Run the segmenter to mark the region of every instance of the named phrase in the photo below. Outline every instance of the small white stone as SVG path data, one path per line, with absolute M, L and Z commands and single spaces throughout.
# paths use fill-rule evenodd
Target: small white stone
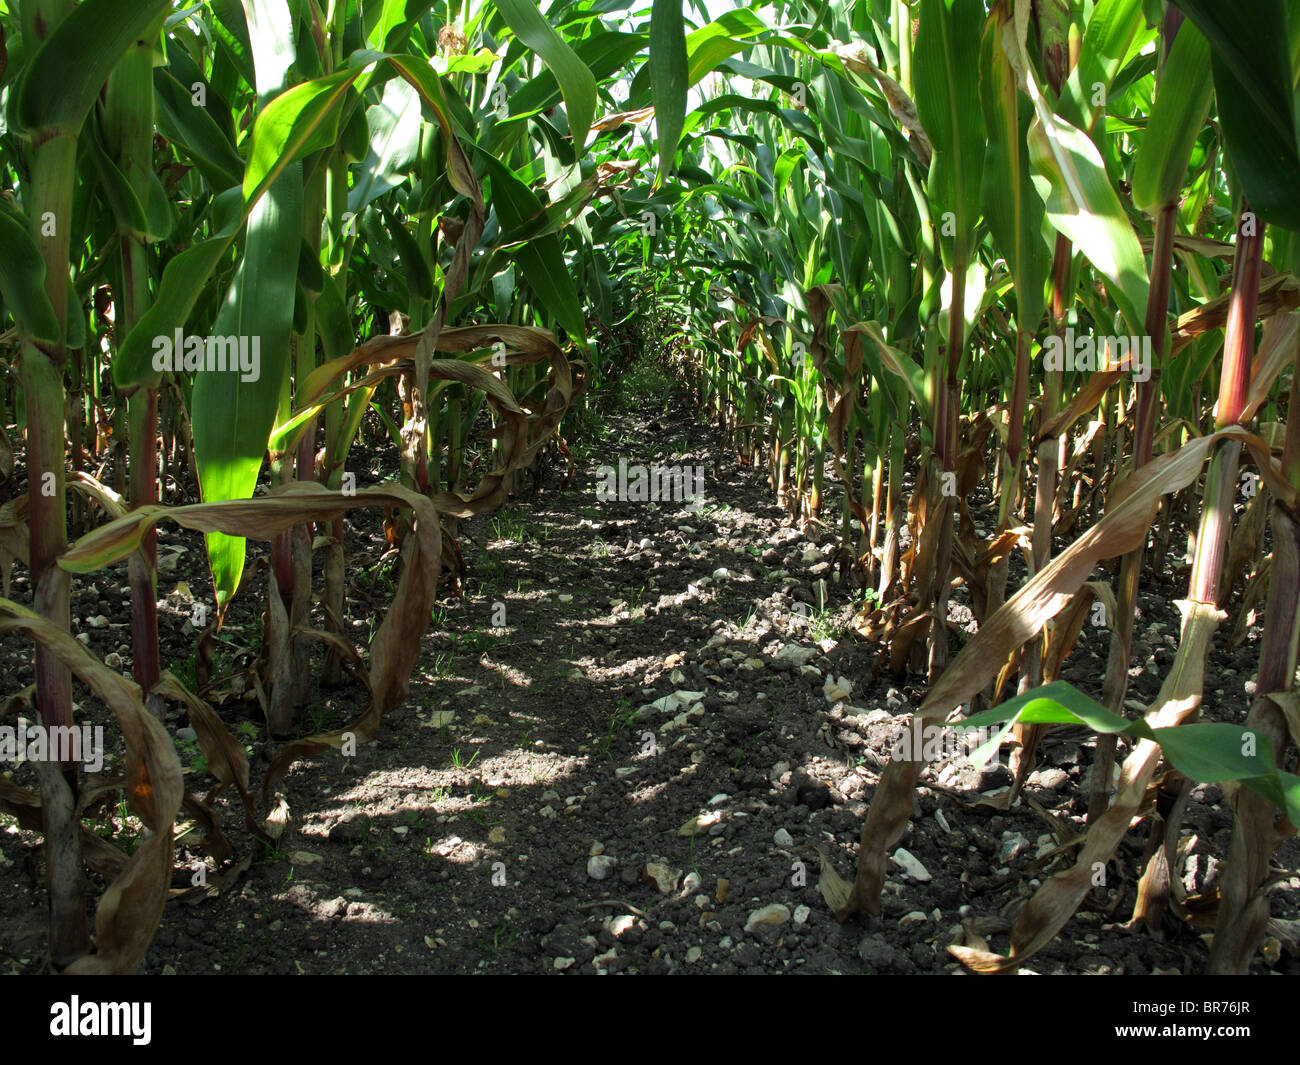
M 770 925 L 779 926 L 789 921 L 791 917 L 791 911 L 782 903 L 773 903 L 755 910 L 749 914 L 745 927 L 747 933 L 761 925 Z
M 608 855 L 601 854 L 590 857 L 586 867 L 589 878 L 596 880 L 604 880 L 612 873 L 617 864 L 617 859 Z
M 1006 863 L 1011 861 L 1029 846 L 1028 840 L 1021 833 L 1004 832 L 999 854 L 999 861 Z
M 900 847 L 892 854 L 892 861 L 904 870 L 905 875 L 922 882 L 927 882 L 931 880 L 931 876 L 922 863 L 905 849 Z
M 641 880 L 653 884 L 661 894 L 666 895 L 672 893 L 676 888 L 678 880 L 681 876 L 682 870 L 673 868 L 662 862 L 647 862 L 643 868 Z

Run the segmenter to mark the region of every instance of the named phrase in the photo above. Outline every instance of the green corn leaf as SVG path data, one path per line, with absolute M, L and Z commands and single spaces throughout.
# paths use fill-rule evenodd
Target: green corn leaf
M 1209 42 L 1192 22 L 1184 22 L 1178 32 L 1162 72 L 1155 101 L 1135 163 L 1132 181 L 1133 204 L 1153 215 L 1163 206 L 1177 201 L 1193 147 L 1204 126 L 1211 102 L 1213 85 Z
M 245 79 L 256 86 L 259 107 L 264 108 L 289 87 L 289 76 L 296 57 L 296 50 L 293 6 L 276 0 L 240 0 L 239 4 L 231 4 L 237 17 L 241 5 L 244 18 L 235 22 L 242 22 L 247 35 L 253 62 L 253 77 Z
M 158 129 L 185 154 L 189 156 L 217 191 L 241 184 L 244 164 L 227 136 L 205 108 L 195 106 L 191 90 L 182 85 L 167 69 L 157 69 L 154 73 Z
M 1100 153 L 1085 133 L 1053 113 L 1037 84 L 1024 43 L 1010 22 L 1002 28 L 1002 47 L 1036 111 L 1028 133 L 1029 157 L 1036 172 L 1032 179 L 1046 206 L 1046 214 L 1053 227 L 1080 248 L 1095 268 L 1111 281 L 1111 293 L 1134 335 L 1143 334 L 1148 285 L 1146 265 L 1139 241 L 1107 175 Z
M 85 302 L 84 294 L 79 294 L 75 286 L 69 286 L 67 293 L 67 313 L 65 319 L 65 325 L 64 348 L 72 350 L 84 347 L 86 340 Z
M 387 59 L 413 87 L 439 123 L 448 144 L 448 176 L 455 190 L 468 197 L 481 211 L 483 204 L 477 178 L 464 153 L 452 119 L 450 106 L 441 79 L 426 63 L 402 56 L 388 56 Z
M 245 84 L 254 85 L 256 80 L 253 65 L 251 44 L 247 22 L 241 0 L 210 0 L 214 18 L 209 24 L 210 30 L 221 45 L 221 53 L 232 74 Z
M 253 203 L 287 166 L 307 155 L 331 145 L 337 141 L 341 106 L 348 88 L 362 73 L 361 68 L 343 71 L 297 86 L 278 96 L 259 114 L 254 126 L 249 163 L 244 175 L 243 190 L 246 203 Z
M 148 195 L 145 207 L 148 239 L 152 241 L 164 240 L 171 235 L 176 225 L 176 213 L 161 182 L 156 175 L 151 173 Z
M 1279 770 L 1275 770 L 1264 776 L 1243 778 L 1241 783 L 1255 791 L 1279 808 L 1285 810 L 1290 821 L 1295 825 L 1300 817 L 1300 776 Z
M 1271 746 L 1267 737 L 1250 732 L 1239 725 L 1216 723 L 1194 723 L 1151 730 L 1173 766 L 1186 776 L 1200 782 L 1222 782 L 1250 777 L 1267 775 L 1273 767 Z
M 1033 185 L 1026 137 L 1033 110 L 1026 99 L 1018 90 L 1014 73 L 1000 45 L 1001 20 L 991 16 L 983 39 L 981 95 L 989 141 L 982 192 L 983 209 L 998 250 L 1004 255 L 1014 278 L 1020 328 L 1036 330 L 1045 308 L 1044 286 L 1050 270 L 1050 251 L 1042 236 L 1043 204 Z
M 1212 69 L 1219 120 L 1228 157 L 1252 210 L 1265 220 L 1292 230 L 1300 229 L 1300 203 L 1295 194 L 1300 185 L 1300 151 L 1297 147 L 1293 60 L 1289 49 L 1292 35 L 1300 26 L 1291 25 L 1288 14 L 1295 6 L 1283 0 L 1252 0 L 1248 19 L 1233 7 L 1210 0 L 1174 0 L 1202 32 L 1212 47 Z
M 990 709 L 963 719 L 959 724 L 964 728 L 976 728 L 1005 722 L 1004 728 L 993 738 L 970 753 L 969 758 L 977 765 L 981 765 L 993 757 L 1002 741 L 1017 721 L 1032 724 L 1083 724 L 1100 733 L 1122 733 L 1136 726 L 1146 727 L 1142 722 L 1134 722 L 1113 713 L 1066 682 L 1058 681 L 1028 691 Z
M 337 104 L 360 71 L 347 71 L 293 88 L 286 88 L 295 57 L 293 13 L 278 0 L 243 0 L 255 71 L 259 108 L 243 189 L 247 233 L 244 253 L 212 329 L 213 337 L 234 337 L 259 347 L 259 364 L 252 380 L 242 380 L 244 374 L 215 370 L 198 373 L 194 384 L 192 410 L 195 463 L 204 502 L 249 498 L 253 493 L 288 372 L 290 339 L 297 291 L 303 219 L 303 177 L 300 156 L 321 145 L 321 127 L 337 129 Z M 240 583 L 245 560 L 245 539 L 209 531 L 206 540 L 218 610 L 223 611 Z M 271 157 L 277 149 L 285 155 Z
M 768 28 L 755 20 L 755 24 L 742 24 L 734 20 L 719 19 L 687 35 L 685 42 L 688 57 L 687 84 L 692 86 L 735 54 L 753 47 L 752 37 L 768 32 Z M 638 107 L 652 99 L 651 68 L 646 63 L 633 79 L 629 92 L 629 106 Z M 752 12 L 743 12 L 753 18 Z M 733 16 L 742 12 L 732 12 Z
M 575 342 L 582 346 L 586 344 L 585 317 L 574 283 L 557 238 L 552 235 L 525 243 L 517 249 L 514 256 L 537 296 L 537 302 L 555 322 L 561 325 Z
M 384 210 L 383 215 L 388 224 L 388 231 L 393 240 L 400 263 L 400 269 L 410 294 L 415 300 L 429 300 L 433 298 L 434 286 L 429 267 L 417 243 L 401 220 L 392 211 Z
M 53 344 L 59 341 L 59 325 L 45 288 L 45 263 L 26 225 L 5 211 L 0 210 L 0 291 L 7 309 L 14 317 L 22 333 L 39 342 Z
M 1096 128 L 1105 111 L 1105 102 L 1126 60 L 1150 40 L 1154 32 L 1146 29 L 1141 0 L 1098 0 L 1082 36 L 1078 62 L 1071 72 L 1061 99 L 1058 113 L 1067 121 L 1089 132 Z
M 634 57 L 645 48 L 645 37 L 641 34 L 606 32 L 594 34 L 572 44 L 575 53 L 599 82 L 603 83 L 629 65 Z M 560 90 L 554 75 L 548 68 L 538 73 L 507 101 L 512 120 L 535 114 L 553 105 L 560 97 Z
M 308 91 L 298 94 L 294 89 L 274 99 L 263 111 L 254 127 L 253 155 L 258 177 L 251 162 L 241 190 L 230 189 L 227 193 L 243 194 L 242 211 L 234 210 L 228 194 L 218 197 L 224 219 L 216 224 L 213 236 L 188 248 L 167 263 L 156 299 L 123 343 L 113 366 L 114 381 L 119 388 L 128 389 L 157 380 L 153 359 L 155 338 L 173 336 L 175 329 L 183 327 L 214 270 L 226 257 L 246 219 L 253 213 L 270 184 L 291 160 L 327 145 L 337 131 L 339 103 L 349 84 L 363 72 L 361 67 L 297 87 Z M 282 50 L 260 40 L 262 66 L 279 78 L 289 69 Z M 292 98 L 286 103 L 279 103 L 287 96 Z
M 251 498 L 264 457 L 289 362 L 289 346 L 297 283 L 303 206 L 301 163 L 288 166 L 257 204 L 248 221 L 247 246 L 229 293 L 212 328 L 213 337 L 236 337 L 260 345 L 256 378 L 245 381 L 240 373 L 214 370 L 200 372 L 195 379 L 192 407 L 195 461 L 204 502 Z M 244 539 L 215 532 L 206 535 L 217 603 L 222 610 L 240 583 L 245 559 Z
M 575 154 L 581 156 L 595 113 L 597 89 L 595 79 L 589 69 L 552 27 L 532 0 L 497 0 L 496 7 L 518 39 L 539 56 L 555 76 L 564 97 Z
M 1143 254 L 1135 233 L 1106 174 L 1105 167 L 1092 141 L 1081 131 L 1049 113 L 1044 117 L 1040 114 L 1030 126 L 1030 158 L 1037 172 L 1034 182 L 1045 203 L 1047 215 L 1053 226 L 1082 250 L 1094 267 L 1112 282 L 1111 293 L 1134 334 L 1143 333 L 1148 284 Z
M 751 11 L 740 9 L 726 14 L 687 36 L 687 48 L 689 59 L 689 84 L 693 85 L 733 55 L 752 47 L 753 38 L 770 32 L 770 27 L 765 24 Z
M 958 726 L 967 729 L 1005 722 L 1003 730 L 968 756 L 979 766 L 991 758 L 1014 723 L 1041 724 L 1082 724 L 1099 733 L 1120 733 L 1156 741 L 1171 764 L 1187 778 L 1200 782 L 1240 781 L 1295 817 L 1300 813 L 1300 777 L 1276 770 L 1269 738 L 1235 725 L 1216 723 L 1196 723 L 1152 729 L 1142 718 L 1132 720 L 1116 715 L 1063 680 L 1031 690 L 990 709 L 961 720 Z
M 548 234 L 527 241 L 511 252 L 537 296 L 536 304 L 561 325 L 580 343 L 585 343 L 585 317 L 575 284 L 564 259 L 557 235 Z M 490 156 L 484 156 L 492 183 L 493 205 L 497 211 L 503 233 L 519 229 L 529 219 L 542 213 L 542 205 L 530 189 L 505 166 Z
M 374 199 L 402 183 L 418 158 L 421 126 L 421 115 L 416 92 L 408 82 L 396 77 L 384 85 L 380 102 L 367 110 L 366 116 L 369 138 L 368 150 L 358 169 L 348 197 L 348 210 L 357 215 Z
M 378 49 L 389 49 L 395 46 L 400 47 L 400 36 L 398 32 L 405 26 L 424 15 L 433 5 L 431 1 L 417 3 L 412 0 L 384 0 L 382 11 L 378 22 L 368 35 L 370 40 Z
M 1182 10 L 1209 40 L 1215 55 L 1263 121 L 1267 136 L 1294 140 L 1291 63 L 1288 47 L 1288 6 L 1285 0 L 1252 0 L 1249 19 L 1241 18 L 1241 12 L 1214 0 L 1173 0 L 1174 5 Z
M 659 172 L 654 186 L 658 188 L 673 168 L 678 142 L 684 125 L 687 101 L 688 62 L 685 29 L 682 11 L 682 0 L 654 0 L 651 19 L 649 61 L 659 154 Z
M 902 380 L 921 412 L 928 411 L 931 405 L 927 393 L 924 368 L 907 355 L 897 350 L 887 343 L 876 322 L 864 322 L 849 327 L 849 331 L 860 332 L 872 341 L 884 369 Z
M 328 361 L 346 354 L 350 351 L 355 341 L 355 336 L 337 280 L 327 273 L 322 275 L 322 288 L 316 303 L 317 328 L 323 351 L 323 360 Z
M 224 221 L 218 223 L 213 236 L 192 246 L 171 259 L 167 264 L 154 301 L 122 343 L 112 366 L 114 381 L 119 389 L 130 389 L 157 380 L 158 374 L 153 365 L 155 337 L 172 337 L 176 329 L 183 327 L 213 272 L 228 254 L 243 223 L 242 213 L 237 210 L 238 188 L 231 188 L 217 200 L 223 205 Z
M 18 119 L 26 129 L 59 130 L 76 135 L 96 98 L 121 56 L 139 39 L 156 35 L 172 5 L 168 0 L 83 0 L 50 32 L 31 59 L 18 90 Z
M 963 317 L 966 335 L 969 335 L 986 308 L 986 302 L 993 302 L 997 292 L 989 293 L 991 298 L 986 301 L 986 295 L 988 279 L 982 264 L 976 257 L 968 263 L 963 292 Z M 948 328 L 949 308 L 952 302 L 949 297 L 940 316 L 940 327 L 946 333 Z M 945 281 L 945 287 L 950 288 L 958 280 L 951 273 Z
M 91 152 L 100 181 L 101 189 L 120 231 L 143 236 L 149 228 L 144 206 L 125 175 L 99 145 L 92 140 L 90 144 Z
M 979 212 L 986 139 L 979 95 L 980 34 L 983 13 L 981 0 L 922 0 L 920 28 L 916 41 L 915 64 L 928 73 L 917 81 L 915 102 L 918 114 L 934 148 L 929 177 L 933 220 L 940 232 L 945 266 L 952 270 L 955 261 L 968 262 Z

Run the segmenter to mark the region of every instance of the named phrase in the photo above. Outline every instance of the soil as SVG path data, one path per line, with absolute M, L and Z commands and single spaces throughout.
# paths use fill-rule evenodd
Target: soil
M 298 763 L 283 784 L 289 823 L 273 851 L 244 835 L 238 798 L 224 793 L 214 804 L 246 868 L 223 875 L 207 861 L 207 890 L 170 903 L 141 969 L 146 973 L 964 973 L 946 947 L 968 929 L 1005 952 L 1011 922 L 1038 883 L 1072 859 L 1053 848 L 1083 828 L 1094 739 L 1086 730 L 1053 729 L 1028 787 L 1009 810 L 994 808 L 1009 775 L 1003 757 L 979 770 L 956 752 L 927 767 L 901 847 L 916 865 L 891 864 L 880 917 L 837 923 L 818 889 L 820 855 L 851 878 L 862 819 L 905 716 L 922 702 L 924 687 L 892 677 L 861 639 L 838 632 L 857 607 L 834 579 L 834 532 L 792 528 L 761 471 L 742 465 L 677 402 L 662 410 L 611 414 L 602 436 L 577 453 L 577 471 L 566 486 L 560 461 L 497 515 L 461 524 L 466 573 L 458 596 L 439 600 L 407 700 L 389 713 L 375 742 Z M 1203 973 L 1209 929 L 1167 917 L 1154 932 L 1126 930 L 1150 820 L 1133 830 L 1107 871 L 1107 883 L 1025 968 L 1040 973 Z M 14 973 L 44 969 L 43 871 L 39 838 L 0 816 L 0 966 Z M 166 526 L 160 535 L 163 660 L 183 675 L 194 644 L 189 597 L 209 589 L 199 536 Z M 1150 700 L 1174 655 L 1185 578 L 1146 577 L 1137 621 L 1130 700 Z M 75 583 L 72 625 L 92 650 L 130 675 L 129 609 L 124 565 Z M 1193 789 L 1177 875 L 1194 894 L 1212 893 L 1233 823 L 1220 786 Z M 598 501 L 596 468 L 634 463 L 703 466 L 703 502 Z M 1259 629 L 1230 649 L 1224 625 L 1207 667 L 1205 718 L 1243 722 L 1256 669 Z M 381 531 L 374 516 L 349 525 L 350 625 L 360 646 L 392 589 L 374 565 Z M 230 697 L 219 708 L 229 727 L 247 732 L 257 794 L 271 754 L 255 701 Z M 360 689 L 319 690 L 299 716 L 303 734 L 340 725 L 360 709 Z M 1063 676 L 1097 697 L 1108 635 L 1086 627 Z M 1293 838 L 1273 858 L 1285 871 L 1272 902 L 1275 919 L 1300 918 L 1300 844 Z M 258 645 L 257 595 L 245 594 L 227 622 L 226 664 Z M 1294 941 L 1283 937 L 1254 959 L 1253 972 L 1300 973 Z M 8 692 L 30 681 L 29 649 L 10 639 L 0 652 Z M 189 788 L 201 794 L 211 784 L 192 746 L 181 749 Z M 175 887 L 189 887 L 204 858 L 181 843 Z M 102 831 L 129 849 L 132 819 L 109 816 Z M 110 724 L 102 709 L 79 688 L 84 720 Z M 971 615 L 956 594 L 951 616 L 959 642 Z M 391 474 L 389 455 L 357 478 L 363 484 Z M 35 788 L 33 768 L 19 764 L 13 779 Z M 21 567 L 11 597 L 31 600 Z M 185 727 L 183 711 L 166 710 L 172 732 Z

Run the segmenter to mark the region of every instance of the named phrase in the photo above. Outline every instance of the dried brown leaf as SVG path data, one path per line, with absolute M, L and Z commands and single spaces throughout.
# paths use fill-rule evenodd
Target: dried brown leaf
M 1147 789 L 1162 754 L 1158 742 L 1142 739 L 1123 762 L 1116 798 L 1110 808 L 1090 827 L 1075 865 L 1044 882 L 1030 900 L 1013 928 L 1009 956 L 969 950 L 952 951 L 965 965 L 977 972 L 992 973 L 1012 971 L 1050 942 L 1069 919 L 1092 886 L 1097 870 L 1105 868 L 1147 796 Z M 1159 693 L 1144 717 L 1152 728 L 1174 727 L 1195 713 L 1200 707 L 1205 664 L 1212 635 L 1225 615 L 1211 604 L 1179 601 L 1183 622 L 1179 651 Z
M 173 824 L 183 793 L 181 768 L 176 752 L 161 724 L 145 709 L 138 686 L 96 660 L 69 633 L 15 603 L 0 598 L 0 634 L 20 632 L 37 641 L 63 663 L 105 703 L 117 719 L 126 744 L 125 775 L 128 804 L 153 833 L 140 844 L 100 900 L 96 912 L 96 953 L 80 958 L 65 970 L 72 974 L 125 973 L 133 971 L 143 957 L 160 921 L 171 873 Z

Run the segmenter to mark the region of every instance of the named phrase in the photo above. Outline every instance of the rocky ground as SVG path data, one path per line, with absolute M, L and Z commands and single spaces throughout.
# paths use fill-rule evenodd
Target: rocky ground
M 1014 807 L 996 808 L 1010 774 L 1000 761 L 977 770 L 955 750 L 927 770 L 912 821 L 893 856 L 881 918 L 837 923 L 818 890 L 821 856 L 851 877 L 859 830 L 883 764 L 924 689 L 878 670 L 875 650 L 842 630 L 854 607 L 833 579 L 834 536 L 789 527 L 761 472 L 739 465 L 678 404 L 675 410 L 615 414 L 583 451 L 567 488 L 552 474 L 493 517 L 463 524 L 466 578 L 461 597 L 439 601 L 408 700 L 388 715 L 378 739 L 347 758 L 334 753 L 298 764 L 285 783 L 289 825 L 272 853 L 243 834 L 237 799 L 217 799 L 230 836 L 252 863 L 205 897 L 170 903 L 142 970 L 148 973 L 766 972 L 911 974 L 964 971 L 945 948 L 974 934 L 1005 951 L 1010 924 L 1033 888 L 1070 858 L 1054 850 L 1082 828 L 1093 739 L 1082 729 L 1051 732 L 1038 770 Z M 1026 968 L 1039 973 L 1197 973 L 1205 968 L 1208 929 L 1169 919 L 1156 934 L 1126 931 L 1147 824 L 1126 841 L 1101 891 Z M 39 840 L 0 816 L 0 968 L 21 973 L 43 966 Z M 1218 785 L 1194 789 L 1177 874 L 1192 893 L 1212 892 L 1232 821 Z M 704 467 L 703 502 L 599 501 L 596 469 L 620 461 Z M 130 671 L 124 570 L 79 584 L 72 613 L 89 647 Z M 203 584 L 199 538 L 168 528 L 163 534 L 164 641 L 181 673 L 190 645 L 187 597 Z M 1144 582 L 1131 699 L 1152 697 L 1176 647 L 1178 587 Z M 1205 712 L 1213 720 L 1243 721 L 1258 647 L 1254 640 L 1211 656 Z M 1085 631 L 1064 676 L 1095 696 L 1104 663 L 1105 633 Z M 357 710 L 357 690 L 322 692 L 303 713 L 303 732 L 337 726 Z M 1294 839 L 1277 855 L 1286 870 L 1272 910 L 1284 923 L 1300 916 L 1300 848 Z M 1300 974 L 1292 923 L 1281 924 L 1253 969 Z M 223 706 L 228 725 L 246 735 L 258 778 L 268 763 L 252 702 Z M 363 525 L 350 546 L 353 581 L 374 591 L 379 577 L 362 563 L 377 530 Z M 8 677 L 23 678 L 26 650 L 9 640 L 0 665 Z M 375 622 L 365 596 L 349 602 L 358 643 Z M 181 746 L 194 790 L 210 784 L 193 745 Z M 183 850 L 176 886 L 187 886 L 201 859 Z M 251 613 L 227 650 L 257 643 Z M 129 848 L 132 828 L 124 815 L 104 831 Z M 32 787 L 31 767 L 18 766 L 14 778 Z M 970 619 L 956 597 L 953 619 Z

